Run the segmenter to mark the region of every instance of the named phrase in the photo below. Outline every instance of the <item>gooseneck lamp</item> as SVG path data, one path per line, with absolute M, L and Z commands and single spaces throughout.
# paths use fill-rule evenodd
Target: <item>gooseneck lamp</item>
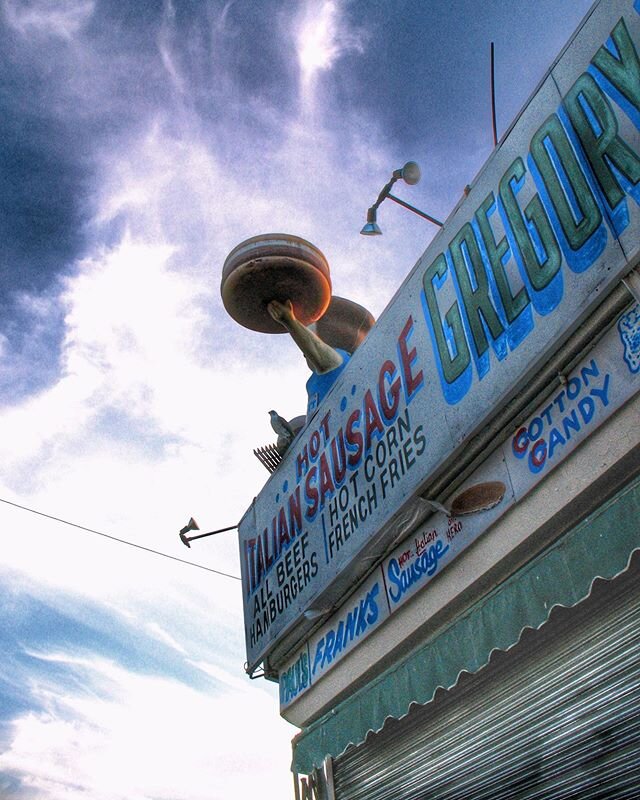
M 419 165 L 414 161 L 409 161 L 400 169 L 394 171 L 389 182 L 381 190 L 376 201 L 368 210 L 366 223 L 360 232 L 363 235 L 381 235 L 382 231 L 377 223 L 377 209 L 384 200 L 388 198 L 441 228 L 444 223 L 395 196 L 390 191 L 396 181 L 400 179 L 411 186 L 419 182 L 421 174 Z
M 238 525 L 230 526 L 213 531 L 192 536 L 187 536 L 186 534 L 193 530 L 199 530 L 199 527 L 196 521 L 191 517 L 189 521 L 180 531 L 179 536 L 183 544 L 189 548 L 191 547 L 190 542 L 194 540 L 206 537 L 231 530 L 237 529 Z

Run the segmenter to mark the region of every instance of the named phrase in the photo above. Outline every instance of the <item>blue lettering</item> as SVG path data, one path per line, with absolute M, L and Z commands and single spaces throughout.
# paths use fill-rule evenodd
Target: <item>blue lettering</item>
M 324 637 L 321 637 L 316 646 L 315 655 L 312 670 L 312 674 L 315 675 L 317 669 L 320 665 L 323 659 L 324 655 L 324 645 L 325 641 Z
M 591 391 L 591 395 L 597 397 L 602 403 L 603 407 L 607 406 L 609 402 L 608 394 L 609 388 L 610 378 L 610 374 L 606 374 L 603 385 L 601 389 L 596 388 L 594 387 Z
M 297 660 L 285 673 L 281 674 L 279 678 L 280 701 L 283 706 L 307 688 L 310 684 L 309 665 L 307 652 L 303 652 Z
M 492 268 L 490 264 L 483 254 L 478 242 L 482 240 L 476 220 L 471 223 L 473 235 L 473 246 L 477 247 L 481 257 L 481 263 L 474 264 L 469 249 L 469 244 L 466 239 L 462 240 L 459 247 L 472 291 L 477 292 L 479 280 L 475 270 L 484 270 L 491 295 L 491 306 L 501 325 L 501 331 L 498 337 L 494 337 L 485 318 L 480 314 L 481 323 L 486 337 L 498 360 L 502 360 L 508 355 L 507 342 L 505 330 L 507 324 L 506 317 L 499 295 Z M 472 331 L 465 294 L 455 269 L 451 272 L 461 311 L 461 317 L 467 341 L 471 346 L 471 351 L 475 364 L 478 378 L 482 379 L 489 371 L 491 366 L 489 349 L 480 353 Z
M 593 400 L 589 395 L 579 401 L 578 405 L 578 409 L 582 417 L 583 421 L 585 425 L 589 423 L 593 417 L 595 410 L 595 404 Z
M 356 640 L 378 621 L 380 613 L 377 598 L 380 592 L 380 586 L 377 582 L 360 601 L 358 605 L 354 606 L 344 618 L 339 620 L 336 627 L 331 628 L 317 641 L 311 674 L 315 676 L 318 670 L 322 671 L 343 653 L 352 641 Z
M 495 304 L 496 312 L 506 333 L 507 344 L 510 351 L 515 350 L 534 328 L 534 324 L 531 303 L 527 304 L 521 313 L 509 324 L 500 296 L 495 276 L 483 237 L 480 231 L 478 220 L 474 219 L 472 224 L 482 258 L 486 266 L 487 277 Z M 512 250 L 509 246 L 501 260 L 504 268 L 513 259 Z M 495 200 L 486 212 L 487 222 L 497 210 L 497 203 Z M 503 358 L 507 353 L 501 354 L 496 350 L 499 359 Z M 496 344 L 492 338 L 492 343 L 495 350 Z
M 343 647 L 344 629 L 345 625 L 343 620 L 340 620 L 338 628 L 336 634 L 335 638 L 335 642 L 332 653 L 332 657 L 335 658 L 342 651 Z
M 390 559 L 387 572 L 390 583 L 389 593 L 393 602 L 398 603 L 402 597 L 414 584 L 434 575 L 438 568 L 440 560 L 449 549 L 449 545 L 445 545 L 439 540 L 422 552 L 420 556 L 403 569 L 395 558 Z
M 541 175 L 534 158 L 529 154 L 528 163 L 537 185 L 543 203 L 563 254 L 566 263 L 574 273 L 581 273 L 587 270 L 603 252 L 606 246 L 608 233 L 602 221 L 578 250 L 573 250 L 569 242 L 546 185 Z M 568 202 L 576 225 L 584 222 L 585 216 L 576 197 L 574 186 L 553 142 L 548 136 L 543 143 Z M 602 214 L 602 204 L 599 200 L 599 192 L 595 179 L 588 180 L 591 169 L 582 157 L 578 162 L 576 175 L 585 180 L 583 188 L 590 190 L 589 196 L 585 195 L 581 198 L 583 203 L 587 201 L 594 204 Z M 561 123 L 555 130 L 573 143 L 579 153 L 582 151 L 567 115 L 562 106 L 558 110 L 557 118 Z M 569 150 L 571 157 L 575 158 L 574 150 Z
M 456 359 L 469 360 L 467 364 L 457 377 L 450 382 L 447 380 L 438 346 L 436 333 L 424 289 L 421 294 L 421 301 L 425 318 L 431 339 L 442 391 L 446 401 L 449 405 L 454 405 L 460 402 L 470 389 L 473 379 L 472 366 L 469 357 L 468 346 L 463 335 L 457 342 L 446 316 L 440 322 L 452 364 Z M 432 281 L 433 288 L 436 292 L 442 288 L 448 275 L 452 273 L 450 253 L 448 251 L 443 255 L 446 267 L 441 276 L 435 275 Z M 462 351 L 466 348 L 466 352 Z
M 534 288 L 524 263 L 523 258 L 501 198 L 498 198 L 498 207 L 503 224 L 508 243 L 517 263 L 520 274 L 534 309 L 541 316 L 547 315 L 557 307 L 563 296 L 563 281 L 562 270 L 559 270 L 544 289 L 538 290 Z M 530 235 L 539 264 L 544 265 L 549 256 L 545 249 L 535 224 L 520 212 L 524 223 Z M 514 195 L 521 191 L 525 182 L 525 175 L 520 180 L 512 179 L 511 184 Z
M 539 473 L 543 468 L 546 462 L 547 456 L 547 443 L 543 438 L 534 443 L 529 454 L 528 462 L 530 471 L 535 474 Z
M 570 415 L 564 417 L 562 423 L 565 437 L 567 440 L 571 438 L 571 430 L 579 432 L 581 428 L 580 423 L 578 419 L 576 409 L 573 409 Z
M 556 446 L 560 445 L 564 445 L 567 441 L 565 439 L 557 428 L 553 428 L 550 433 L 549 443 L 548 448 L 548 457 L 551 461 Z
M 591 359 L 590 365 L 582 367 L 580 372 L 583 383 L 588 389 L 589 383 L 589 377 L 598 377 L 600 373 L 595 359 Z

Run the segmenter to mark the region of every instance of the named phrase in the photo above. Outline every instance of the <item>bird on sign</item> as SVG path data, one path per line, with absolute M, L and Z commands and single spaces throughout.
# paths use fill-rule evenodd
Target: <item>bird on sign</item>
M 269 411 L 271 421 L 271 425 L 276 434 L 280 437 L 287 439 L 287 443 L 290 443 L 293 439 L 295 435 L 293 429 L 287 420 L 278 414 L 275 410 Z

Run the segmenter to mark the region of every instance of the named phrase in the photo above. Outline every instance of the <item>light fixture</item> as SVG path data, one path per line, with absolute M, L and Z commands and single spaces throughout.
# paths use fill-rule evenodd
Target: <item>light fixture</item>
M 409 161 L 399 170 L 394 171 L 393 176 L 397 178 L 401 178 L 409 185 L 415 185 L 420 181 L 421 175 L 421 171 L 419 165 L 414 161 Z
M 425 213 L 390 193 L 391 188 L 397 180 L 402 179 L 406 183 L 410 185 L 414 185 L 419 182 L 421 175 L 420 166 L 414 161 L 409 161 L 400 169 L 394 171 L 390 180 L 383 188 L 379 194 L 375 203 L 367 210 L 367 222 L 360 232 L 363 235 L 379 235 L 383 233 L 377 223 L 377 210 L 379 206 L 386 198 L 390 199 L 434 224 L 440 227 L 444 226 L 442 222 L 430 215 Z
M 383 233 L 377 224 L 376 218 L 377 212 L 377 207 L 370 207 L 367 212 L 367 222 L 360 232 L 363 235 L 380 235 Z
M 190 537 L 185 535 L 190 531 L 195 530 L 199 530 L 199 527 L 196 521 L 191 517 L 189 521 L 180 531 L 179 536 L 183 544 L 189 548 L 191 547 L 190 542 L 194 540 L 206 537 L 231 530 L 237 529 L 238 525 L 229 526 L 224 528 Z

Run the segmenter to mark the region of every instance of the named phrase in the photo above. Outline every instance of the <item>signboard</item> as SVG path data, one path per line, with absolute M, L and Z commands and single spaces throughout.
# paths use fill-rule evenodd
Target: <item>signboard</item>
M 253 669 L 292 629 L 310 624 L 303 620 L 334 606 L 379 555 L 401 537 L 406 511 L 415 495 L 554 353 L 638 259 L 640 247 L 640 4 L 625 0 L 609 0 L 597 4 L 472 186 L 469 193 L 428 248 L 318 410 L 245 515 L 239 526 L 248 667 Z
M 335 615 L 302 646 L 280 672 L 280 706 L 283 711 L 309 689 L 415 594 L 425 588 L 449 563 L 529 492 L 601 424 L 640 390 L 640 305 L 634 305 L 567 377 L 563 386 L 553 393 L 468 480 L 464 486 L 469 487 L 488 482 L 500 482 L 506 487 L 501 501 L 491 509 L 458 518 L 438 513 L 395 548 L 364 584 Z

